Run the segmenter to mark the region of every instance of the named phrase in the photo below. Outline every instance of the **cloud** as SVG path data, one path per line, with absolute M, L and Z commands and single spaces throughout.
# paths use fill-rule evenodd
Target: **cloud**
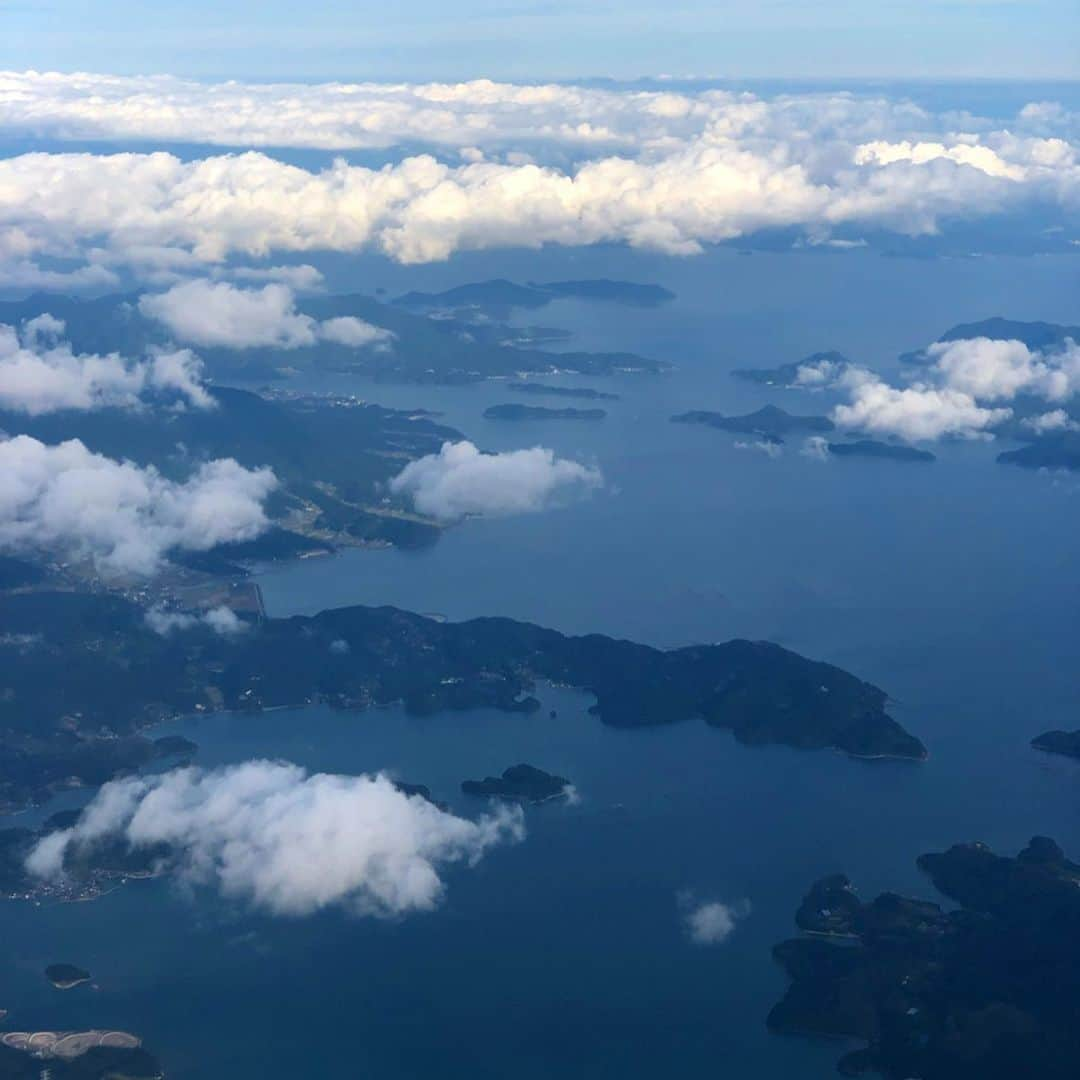
M 0 409 L 38 415 L 66 409 L 87 410 L 109 407 L 140 408 L 149 395 L 170 394 L 192 408 L 212 408 L 215 403 L 203 385 L 201 361 L 189 351 L 160 351 L 144 360 L 131 361 L 118 355 L 75 354 L 69 344 L 62 340 L 66 324 L 47 313 L 25 322 L 19 329 L 0 323 Z
M 806 438 L 799 452 L 801 455 L 817 461 L 829 461 L 830 453 L 828 446 L 828 440 L 824 437 L 819 435 L 817 436 L 810 436 Z
M 540 447 L 489 454 L 483 453 L 471 442 L 444 443 L 439 453 L 426 456 L 408 464 L 390 483 L 391 492 L 409 497 L 417 511 L 443 521 L 455 520 L 470 515 L 497 516 L 539 511 L 558 501 L 581 495 L 600 486 L 603 479 L 598 469 L 570 460 L 557 458 L 552 450 Z
M 795 385 L 801 388 L 814 389 L 831 387 L 850 369 L 848 362 L 823 358 L 815 361 L 811 361 L 800 364 L 796 370 Z
M 448 259 L 455 252 L 509 247 L 576 246 L 616 242 L 676 255 L 698 254 L 705 246 L 769 228 L 801 228 L 825 242 L 834 228 L 854 225 L 921 235 L 936 233 L 944 220 L 977 218 L 1037 205 L 1058 216 L 1071 212 L 1080 191 L 1080 168 L 1072 151 L 1043 162 L 1031 147 L 1016 149 L 1025 162 L 1019 182 L 948 158 L 852 161 L 853 147 L 816 143 L 810 131 L 775 137 L 742 137 L 723 124 L 693 138 L 622 156 L 602 156 L 567 165 L 478 161 L 452 165 L 423 154 L 375 169 L 338 161 L 314 172 L 253 151 L 185 161 L 166 153 L 133 154 L 31 153 L 0 160 L 0 218 L 13 259 L 82 256 L 92 263 L 160 273 L 165 252 L 175 252 L 174 261 L 214 266 L 236 255 L 260 260 L 274 253 L 376 251 L 407 265 Z
M 860 369 L 849 372 L 844 382 L 851 395 L 851 403 L 838 405 L 832 412 L 832 418 L 839 427 L 882 436 L 897 436 L 908 441 L 936 440 L 943 437 L 974 438 L 985 435 L 989 429 L 1008 419 L 1012 411 L 1006 408 L 986 408 L 979 405 L 971 395 L 958 390 L 918 384 L 903 388 L 892 387 L 872 373 Z
M 1080 424 L 1073 420 L 1064 409 L 1056 409 L 1046 413 L 1024 419 L 1022 423 L 1040 435 L 1055 432 L 1080 430 Z
M 154 572 L 170 549 L 203 551 L 225 542 L 249 540 L 269 526 L 262 503 L 277 484 L 271 469 L 246 469 L 232 459 L 216 459 L 203 464 L 184 482 L 169 480 L 152 467 L 142 467 L 94 453 L 77 439 L 50 446 L 26 435 L 0 442 L 0 549 L 56 551 L 70 557 L 91 557 L 102 572 L 145 575 Z
M 199 82 L 162 75 L 129 77 L 104 74 L 15 71 L 0 73 L 0 127 L 7 133 L 50 139 L 200 143 L 234 148 L 299 147 L 328 150 L 384 149 L 405 144 L 437 144 L 476 155 L 519 143 L 567 145 L 577 151 L 594 147 L 661 148 L 711 132 L 745 139 L 792 140 L 801 132 L 855 147 L 866 143 L 882 156 L 931 159 L 983 139 L 995 144 L 1020 136 L 1075 136 L 1079 118 L 1056 101 L 1032 102 L 1023 107 L 1005 132 L 977 116 L 933 113 L 907 100 L 847 92 L 786 93 L 762 97 L 746 92 L 703 87 L 695 90 L 642 90 L 556 84 L 519 85 L 482 79 L 453 83 L 289 83 Z
M 43 838 L 27 858 L 27 869 L 43 878 L 61 876 L 66 856 L 99 839 L 121 839 L 137 850 L 166 844 L 174 853 L 169 865 L 189 884 L 214 888 L 226 897 L 278 915 L 303 916 L 334 906 L 362 915 L 395 916 L 433 910 L 444 896 L 443 868 L 453 863 L 475 864 L 490 848 L 525 837 L 521 808 L 501 807 L 474 821 L 454 816 L 419 796 L 402 794 L 386 776 L 310 774 L 298 766 L 279 762 L 253 761 L 212 771 L 187 768 L 152 777 L 132 777 L 106 784 L 89 804 L 74 827 Z
M 735 930 L 737 922 L 749 915 L 750 905 L 746 902 L 732 905 L 716 901 L 695 904 L 687 910 L 684 917 L 686 931 L 690 940 L 693 944 L 705 946 L 720 944 L 726 941 Z
M 392 332 L 352 316 L 344 316 L 325 320 L 318 325 L 318 334 L 321 339 L 333 343 L 358 348 L 372 345 L 385 347 L 394 336 Z
M 925 352 L 945 385 L 985 401 L 1013 400 L 1018 394 L 1032 394 L 1054 401 L 1066 400 L 1080 390 L 1080 347 L 1070 340 L 1062 350 L 1046 354 L 1034 351 L 1021 341 L 980 338 L 933 343 Z
M 751 450 L 759 452 L 773 460 L 783 455 L 783 447 L 781 443 L 767 439 L 760 439 L 755 441 L 738 440 L 733 443 L 734 448 L 742 450 Z
M 341 317 L 320 322 L 296 310 L 294 292 L 289 285 L 277 282 L 253 289 L 240 288 L 228 283 L 199 279 L 177 284 L 164 293 L 143 295 L 138 302 L 141 313 L 162 323 L 178 340 L 202 346 L 241 349 L 259 347 L 290 349 L 315 345 L 320 340 L 355 347 L 387 343 L 393 336 L 390 332 L 353 317 Z
M 862 368 L 851 367 L 831 384 L 848 392 L 852 400 L 833 409 L 832 418 L 840 427 L 914 441 L 938 439 L 945 436 L 966 438 L 983 437 L 1012 416 L 1011 408 L 993 406 L 1029 395 L 1055 402 L 1071 399 L 1080 389 L 1080 348 L 1070 339 L 1060 348 L 1043 352 L 1033 350 L 1021 341 L 980 337 L 933 343 L 925 351 L 930 362 L 910 385 L 901 388 L 887 384 L 879 375 Z M 1052 429 L 1056 413 L 1045 414 Z
M 1015 181 L 1025 180 L 1026 171 L 1024 166 L 1007 162 L 993 150 L 985 146 L 962 143 L 949 147 L 937 142 L 912 143 L 908 141 L 893 143 L 877 141 L 858 146 L 853 159 L 857 165 L 887 165 L 901 161 L 923 164 L 933 161 L 943 159 L 972 167 L 991 176 L 1006 178 Z
M 233 610 L 223 604 L 200 614 L 196 614 L 189 612 L 171 611 L 161 607 L 153 607 L 146 612 L 145 621 L 148 627 L 160 636 L 168 636 L 174 632 L 188 630 L 198 627 L 205 627 L 224 637 L 238 636 L 250 630 L 249 624 L 237 616 Z

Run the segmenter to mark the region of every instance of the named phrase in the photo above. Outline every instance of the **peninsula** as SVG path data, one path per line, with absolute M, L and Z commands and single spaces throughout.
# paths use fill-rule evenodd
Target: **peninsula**
M 514 712 L 535 711 L 534 683 L 544 679 L 587 690 L 597 699 L 592 711 L 608 724 L 627 727 L 665 724 L 698 716 L 747 744 L 782 744 L 803 749 L 838 749 L 855 756 L 923 759 L 925 746 L 887 714 L 885 692 L 832 665 L 809 660 L 772 643 L 742 640 L 665 650 L 598 635 L 574 637 L 503 617 L 448 623 L 391 608 L 347 607 L 308 617 L 256 618 L 243 635 L 221 636 L 201 623 L 162 637 L 146 624 L 146 609 L 135 601 L 103 593 L 40 591 L 8 593 L 0 610 L 0 635 L 15 635 L 32 642 L 0 675 L 0 802 L 12 807 L 39 800 L 74 782 L 99 784 L 121 771 L 139 768 L 156 756 L 185 749 L 170 742 L 158 748 L 139 732 L 151 722 L 173 716 L 223 709 L 249 711 L 323 701 L 347 710 L 398 701 L 417 714 L 488 706 Z
M 1062 1080 L 1080 1075 L 1080 1043 L 1074 1021 L 1080 1007 L 1080 975 L 1073 959 L 1080 942 L 1080 870 L 1051 839 L 1036 836 L 1017 857 L 998 856 L 983 844 L 963 844 L 916 860 L 938 890 L 960 906 L 946 912 L 936 903 L 887 893 L 861 903 L 846 877 L 836 874 L 815 884 L 800 907 L 796 923 L 812 935 L 782 942 L 773 952 L 793 981 L 787 993 L 768 1015 L 769 1028 L 780 1032 L 858 1038 L 868 1045 L 842 1058 L 839 1071 L 849 1077 L 872 1071 L 890 1080 L 981 1080 L 1025 1076 Z

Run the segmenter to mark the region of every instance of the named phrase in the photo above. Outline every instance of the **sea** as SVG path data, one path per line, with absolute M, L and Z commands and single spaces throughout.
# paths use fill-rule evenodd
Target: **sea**
M 925 345 L 954 324 L 992 316 L 1080 323 L 1080 261 L 1064 255 L 902 259 L 867 250 L 743 253 L 732 246 L 687 259 L 610 248 L 463 255 L 441 266 L 401 268 L 370 256 L 324 264 L 331 289 L 437 289 L 498 276 L 520 281 L 602 277 L 659 283 L 677 299 L 653 310 L 564 300 L 514 320 L 572 330 L 566 348 L 631 351 L 672 362 L 668 374 L 543 380 L 616 392 L 603 421 L 508 423 L 482 419 L 487 405 L 520 399 L 498 381 L 453 387 L 384 384 L 342 375 L 300 378 L 300 389 L 353 393 L 386 406 L 430 409 L 485 450 L 541 446 L 601 469 L 605 486 L 587 499 L 516 517 L 465 520 L 425 551 L 357 550 L 265 568 L 258 577 L 270 615 L 304 614 L 347 604 L 388 604 L 453 620 L 505 614 L 571 633 L 601 632 L 666 648 L 735 638 L 766 639 L 845 668 L 887 690 L 893 715 L 930 747 L 927 762 L 856 761 L 836 753 L 745 746 L 697 721 L 637 731 L 611 729 L 589 714 L 590 697 L 567 688 L 540 686 L 541 710 L 528 716 L 481 710 L 412 718 L 396 707 L 345 715 L 322 707 L 180 719 L 160 729 L 196 740 L 204 767 L 266 757 L 334 773 L 388 770 L 470 816 L 484 810 L 459 785 L 523 760 L 572 779 L 580 800 L 528 808 L 524 842 L 494 849 L 476 867 L 451 867 L 439 909 L 389 921 L 337 912 L 278 919 L 166 880 L 137 881 L 91 903 L 0 906 L 0 1002 L 11 1028 L 117 1027 L 137 1032 L 165 1063 L 171 1080 L 289 1080 L 312 1078 L 523 1080 L 666 1077 L 783 1080 L 831 1078 L 846 1042 L 769 1034 L 764 1019 L 788 984 L 770 949 L 794 931 L 793 912 L 813 879 L 844 871 L 867 898 L 885 890 L 936 898 L 914 865 L 918 854 L 977 839 L 1010 854 L 1040 833 L 1080 857 L 1080 763 L 1035 752 L 1028 741 L 1047 728 L 1079 728 L 1080 477 L 999 466 L 995 441 L 941 443 L 934 464 L 810 458 L 795 436 L 773 457 L 735 435 L 669 420 L 689 408 L 740 414 L 770 403 L 804 414 L 828 412 L 829 395 L 760 387 L 733 377 L 734 368 L 775 366 L 827 348 L 891 375 L 901 352 Z M 705 947 L 688 936 L 686 911 L 716 900 L 740 913 L 728 939 Z M 88 967 L 94 983 L 61 993 L 41 973 L 54 960 Z

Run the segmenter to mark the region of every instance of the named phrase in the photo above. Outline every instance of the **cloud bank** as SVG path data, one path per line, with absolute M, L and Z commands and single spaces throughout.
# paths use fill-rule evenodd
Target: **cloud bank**
M 372 345 L 385 346 L 394 336 L 391 332 L 351 316 L 319 321 L 297 311 L 294 290 L 286 283 L 271 283 L 259 288 L 241 288 L 228 283 L 198 279 L 178 284 L 163 293 L 143 295 L 138 302 L 142 314 L 163 324 L 177 340 L 200 346 L 239 349 L 258 347 L 289 349 L 311 346 L 323 341 L 357 348 Z
M 125 264 L 148 276 L 169 267 L 210 268 L 233 256 L 264 260 L 275 252 L 380 252 L 403 263 L 431 262 L 467 250 L 615 242 L 679 255 L 765 228 L 800 228 L 816 245 L 859 243 L 830 233 L 844 227 L 926 235 L 953 221 L 1033 208 L 1074 224 L 1080 211 L 1080 125 L 1068 110 L 1028 107 L 1005 129 L 968 114 L 934 114 L 907 101 L 842 93 L 779 95 L 768 99 L 731 91 L 667 92 L 489 83 L 442 84 L 204 85 L 176 80 L 30 74 L 0 74 L 0 130 L 51 138 L 169 140 L 253 149 L 186 160 L 169 153 L 28 153 L 0 161 L 0 274 L 22 280 L 49 272 L 36 265 L 43 257 L 84 258 L 87 265 L 64 271 L 99 279 Z M 312 171 L 288 164 L 254 147 L 302 146 L 334 150 L 418 145 L 440 146 L 439 156 L 412 153 L 378 169 L 337 161 Z
M 110 407 L 141 408 L 149 396 L 168 395 L 174 403 L 202 409 L 213 407 L 215 403 L 203 384 L 201 361 L 188 350 L 161 351 L 144 360 L 132 361 L 113 353 L 106 355 L 76 354 L 63 338 L 65 323 L 45 313 L 24 323 L 20 328 L 0 324 L 0 408 L 34 416 L 65 409 L 88 410 Z
M 91 557 L 102 572 L 141 575 L 153 574 L 171 548 L 202 552 L 222 543 L 252 539 L 269 525 L 262 503 L 277 484 L 271 469 L 246 469 L 232 459 L 217 459 L 201 465 L 185 482 L 172 481 L 153 468 L 117 461 L 91 451 L 77 439 L 50 446 L 26 435 L 0 442 L 0 549 L 50 551 L 77 558 Z
M 393 916 L 433 910 L 444 896 L 441 869 L 453 863 L 475 864 L 490 848 L 525 837 L 521 808 L 501 807 L 473 821 L 445 812 L 419 796 L 406 796 L 385 776 L 310 774 L 294 764 L 253 761 L 217 770 L 181 769 L 157 776 L 127 778 L 104 785 L 73 828 L 51 834 L 39 842 L 28 858 L 27 869 L 47 879 L 62 875 L 67 853 L 100 839 L 123 839 L 134 849 L 166 844 L 174 851 L 173 868 L 190 884 L 214 888 L 226 897 L 278 915 L 303 916 L 334 906 L 362 915 Z
M 390 482 L 391 491 L 409 498 L 417 511 L 442 521 L 453 521 L 469 515 L 499 516 L 540 511 L 558 501 L 580 496 L 602 485 L 600 470 L 567 459 L 557 458 L 552 450 L 542 447 L 489 454 L 483 453 L 470 441 L 444 443 L 438 454 L 428 455 L 410 463 Z
M 866 155 L 928 160 L 945 154 L 951 145 L 1001 144 L 1011 131 L 1026 136 L 1076 138 L 1080 117 L 1055 101 L 1032 102 L 1021 108 L 1004 132 L 990 121 L 968 114 L 935 114 L 907 100 L 837 91 L 763 96 L 726 89 L 627 89 L 559 84 L 518 85 L 482 79 L 455 83 L 204 83 L 167 76 L 129 77 L 102 73 L 0 72 L 0 130 L 54 140 L 92 140 L 200 143 L 234 148 L 287 147 L 333 150 L 384 149 L 407 143 L 478 149 L 517 144 L 561 144 L 579 151 L 597 147 L 660 148 L 716 130 L 747 139 L 781 139 L 807 132 L 820 139 L 870 145 Z

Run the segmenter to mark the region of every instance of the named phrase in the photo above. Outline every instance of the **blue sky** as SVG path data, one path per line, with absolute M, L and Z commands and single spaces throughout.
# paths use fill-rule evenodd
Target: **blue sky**
M 666 74 L 718 77 L 912 78 L 1080 78 L 1080 5 L 1074 0 L 853 0 L 726 2 L 722 0 L 594 0 L 572 3 L 561 0 L 337 0 L 190 0 L 149 4 L 142 0 L 0 0 L 0 67 L 15 69 L 89 70 L 122 73 L 167 72 L 198 77 L 400 79 L 491 77 L 505 79 L 617 77 Z

